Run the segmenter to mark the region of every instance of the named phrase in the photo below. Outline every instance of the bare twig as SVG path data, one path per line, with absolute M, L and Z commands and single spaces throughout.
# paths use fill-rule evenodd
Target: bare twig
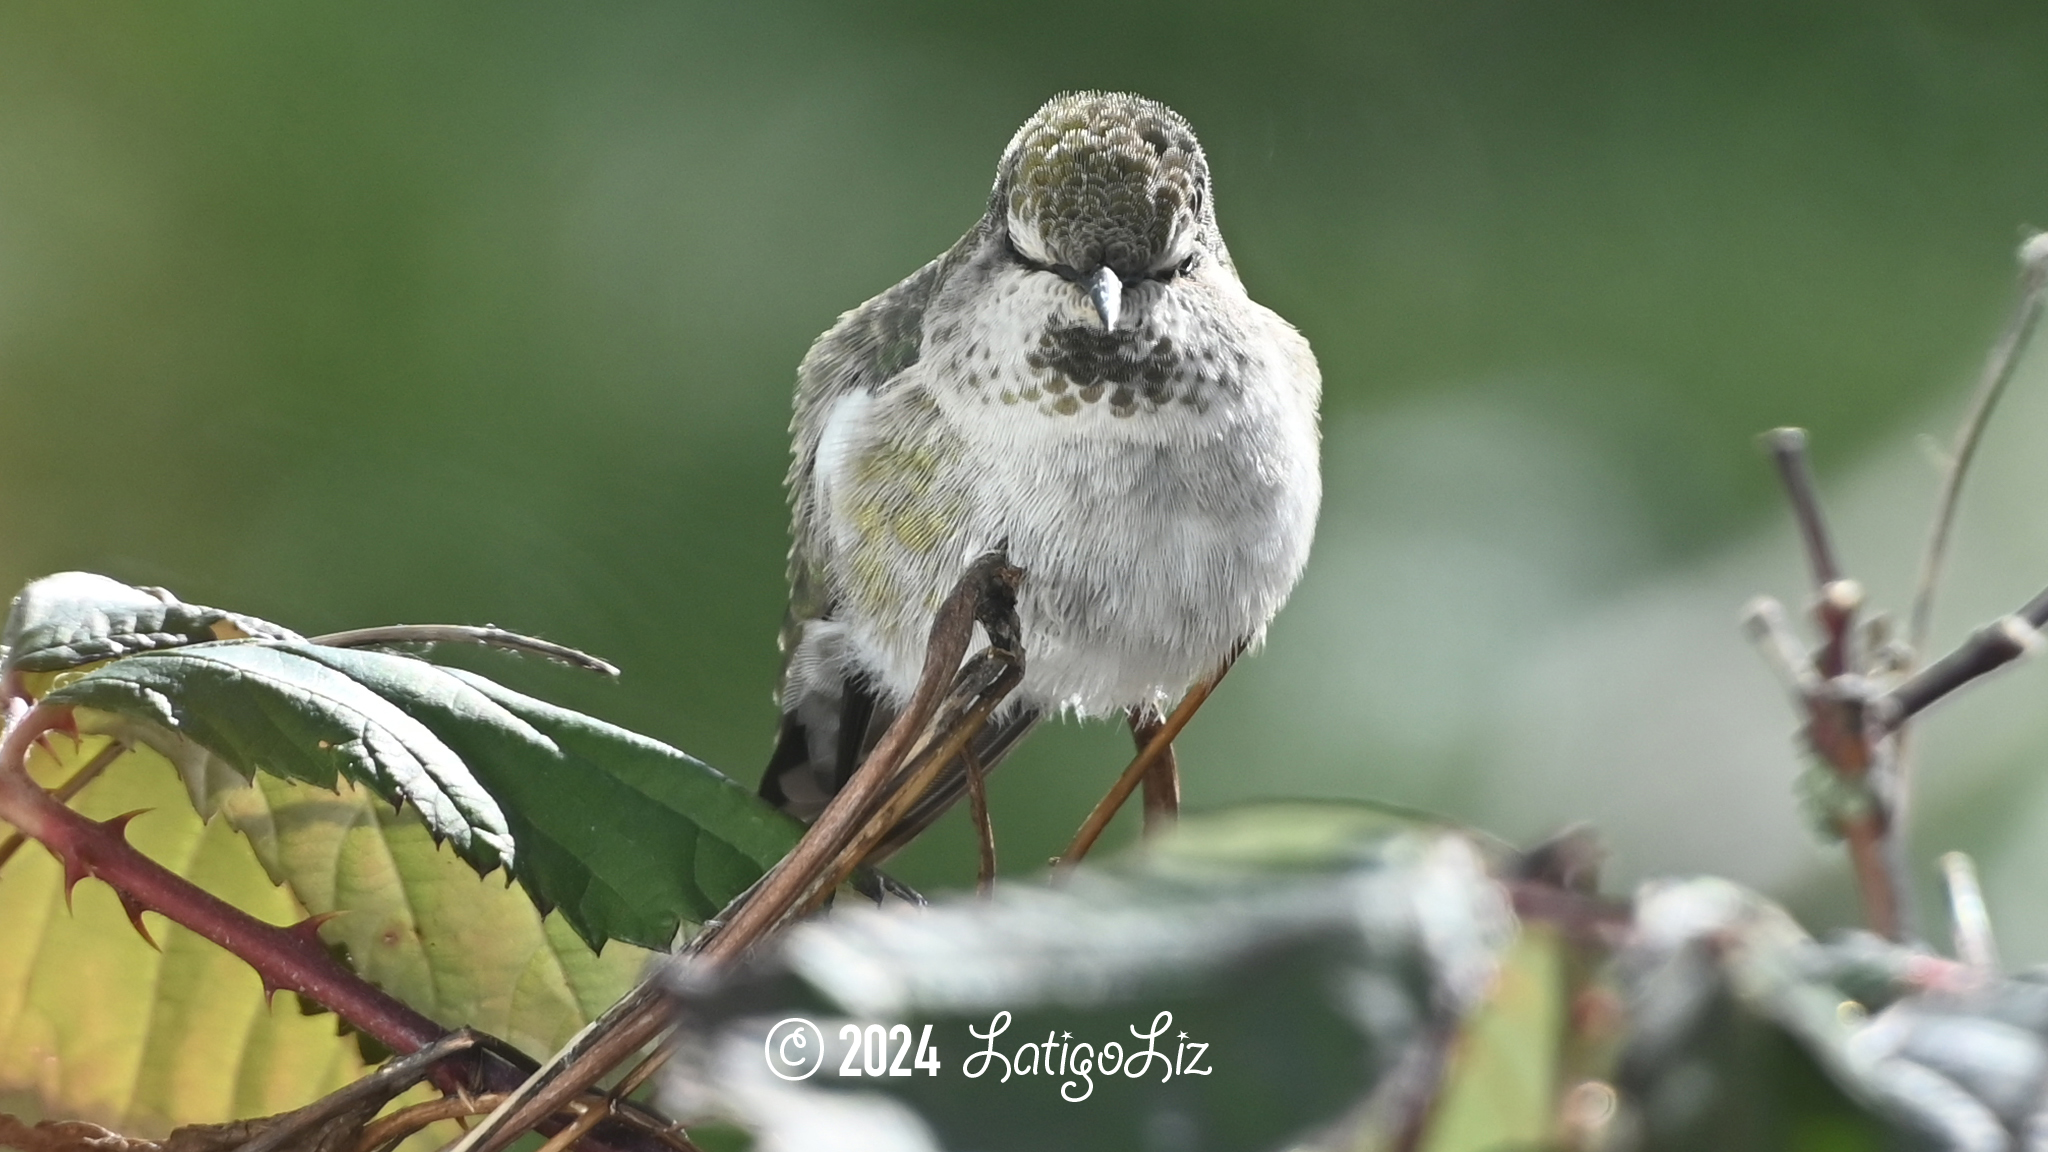
M 1816 587 L 1823 588 L 1843 577 L 1820 504 L 1807 453 L 1807 438 L 1804 430 L 1796 427 L 1780 427 L 1764 434 L 1762 440 L 1779 473 L 1800 530 Z
M 1213 675 L 1191 688 L 1088 816 L 1057 864 L 1069 867 L 1084 858 L 1133 792 L 1226 675 L 1244 649 L 1241 644 Z
M 483 1114 L 497 1105 L 503 1097 L 495 1094 L 478 1096 L 453 1095 L 425 1101 L 380 1118 L 365 1126 L 355 1146 L 355 1152 L 376 1152 L 401 1141 L 433 1123 Z
M 1854 615 L 1862 604 L 1861 586 L 1845 578 L 1834 548 L 1812 474 L 1805 431 L 1797 428 L 1778 428 L 1762 437 L 1778 470 L 1800 530 L 1817 591 L 1814 613 L 1824 641 L 1815 663 L 1822 678 L 1840 676 L 1851 668 Z
M 349 630 L 313 637 L 311 643 L 342 648 L 373 647 L 406 644 L 469 643 L 539 656 L 574 667 L 612 677 L 620 676 L 620 669 L 606 661 L 573 648 L 492 626 L 444 625 L 393 625 Z
M 691 943 L 688 953 L 719 964 L 734 959 L 776 926 L 809 895 L 818 871 L 841 854 L 868 822 L 901 765 L 922 738 L 957 677 L 976 622 L 1014 612 L 1015 591 L 1022 574 L 999 553 L 989 553 L 973 563 L 935 616 L 923 672 L 909 704 L 790 854 L 772 868 L 760 884 Z
M 713 972 L 734 961 L 783 922 L 812 892 L 814 879 L 837 860 L 871 818 L 907 756 L 916 751 L 960 671 L 978 619 L 994 638 L 1014 613 L 1015 592 L 1022 575 L 1000 552 L 991 552 L 972 563 L 935 615 L 920 681 L 901 714 L 791 852 L 704 928 L 684 951 L 703 972 Z M 560 1108 L 669 1028 L 669 1008 L 659 977 L 644 981 L 575 1037 L 457 1145 L 453 1152 L 496 1152 Z
M 1871 787 L 1871 776 L 1885 756 L 1867 710 L 1872 692 L 1866 679 L 1856 673 L 1855 618 L 1864 598 L 1859 584 L 1845 577 L 1832 545 L 1807 456 L 1804 431 L 1780 427 L 1763 438 L 1782 480 L 1799 527 L 1816 586 L 1815 623 L 1823 638 L 1819 654 L 1808 664 L 1774 601 L 1755 601 L 1748 615 L 1749 630 L 1783 678 L 1793 686 L 1805 715 L 1804 735 L 1810 748 L 1840 780 L 1861 792 L 1868 802 L 1828 814 L 1848 848 L 1869 928 L 1893 940 L 1904 936 L 1904 883 L 1895 846 L 1887 841 L 1892 828 L 1884 797 Z
M 1952 911 L 1952 942 L 1958 960 L 1983 975 L 1994 975 L 2001 969 L 1988 911 L 1973 862 L 1965 853 L 1949 851 L 1939 861 L 1947 887 Z
M 1970 635 L 1959 647 L 1873 702 L 1872 720 L 1883 732 L 1896 732 L 1926 708 L 1965 685 L 2037 649 L 2041 643 L 2040 626 L 2022 614 L 2002 618 Z
M 1178 818 L 1180 806 L 1180 781 L 1177 758 L 1173 747 L 1170 743 L 1149 768 L 1143 779 L 1143 831 L 1146 836 L 1156 835 L 1171 827 Z M 1127 718 L 1138 752 L 1143 753 L 1164 722 L 1155 709 L 1148 706 L 1131 710 Z
M 610 1116 L 609 1102 L 581 1105 L 582 1110 L 574 1120 L 552 1136 L 537 1152 L 563 1152 Z
M 961 673 L 955 691 L 933 726 L 933 733 L 944 732 L 945 737 L 920 750 L 901 775 L 901 781 L 828 866 L 811 879 L 791 913 L 799 915 L 815 909 L 873 853 L 930 788 L 947 766 L 969 747 L 971 741 L 1006 696 L 1021 682 L 1024 667 L 1014 652 L 998 649 L 983 653 Z
M 961 760 L 966 776 L 971 821 L 976 831 L 979 861 L 977 877 L 977 890 L 984 898 L 992 893 L 997 870 L 997 860 L 993 829 L 989 811 L 984 771 L 973 747 L 969 746 L 962 749 Z
M 338 1117 L 362 1107 L 381 1108 L 389 1099 L 425 1078 L 441 1060 L 479 1045 L 479 1034 L 464 1028 L 444 1035 L 412 1053 L 389 1060 L 383 1066 L 303 1108 L 276 1119 L 257 1136 L 246 1143 L 236 1152 L 275 1152 L 300 1145 L 302 1135 Z
M 1962 487 L 1988 423 L 2010 381 L 2039 320 L 2048 291 L 2048 232 L 2031 236 L 2019 249 L 2022 294 L 2013 314 L 1993 348 L 1947 460 L 1930 536 L 1921 562 L 1906 640 L 1911 652 L 1923 652 L 1930 632 L 1935 595 L 1950 541 Z
M 1810 657 L 1801 644 L 1781 603 L 1767 595 L 1752 600 L 1742 616 L 1745 630 L 1760 653 L 1796 700 L 1803 702 L 1821 687 L 1821 679 Z

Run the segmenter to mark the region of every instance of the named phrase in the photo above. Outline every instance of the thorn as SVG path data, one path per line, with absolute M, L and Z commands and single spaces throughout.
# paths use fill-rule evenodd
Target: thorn
M 100 826 L 109 830 L 118 838 L 125 842 L 127 826 L 137 817 L 153 810 L 148 808 L 142 808 L 120 814 L 100 822 Z
M 277 992 L 283 990 L 283 986 L 272 982 L 268 976 L 262 975 L 259 971 L 259 978 L 267 1006 L 274 1007 L 274 997 Z
M 319 935 L 319 930 L 324 924 L 341 916 L 340 911 L 330 911 L 322 913 L 311 914 L 302 920 L 284 927 L 284 931 L 324 951 L 326 945 Z
M 61 855 L 64 869 L 64 892 L 67 911 L 75 913 L 73 902 L 73 895 L 76 885 L 93 874 L 89 866 L 73 853 L 66 853 Z
M 117 889 L 117 896 L 133 927 L 152 948 L 161 952 L 161 946 L 156 942 L 143 921 L 142 914 L 146 909 L 130 895 Z

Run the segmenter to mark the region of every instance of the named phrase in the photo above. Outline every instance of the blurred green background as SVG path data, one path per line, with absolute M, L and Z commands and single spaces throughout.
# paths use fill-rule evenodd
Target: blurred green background
M 1791 717 L 1734 626 L 1749 593 L 1801 598 L 1801 563 L 1752 435 L 1778 423 L 1810 426 L 1852 567 L 1902 607 L 1935 476 L 1913 438 L 1946 431 L 2012 295 L 2012 252 L 2027 225 L 2048 224 L 2048 9 L 2017 3 L 1920 4 L 955 4 L 875 4 L 4 4 L 0 25 L 0 581 L 83 567 L 314 631 L 384 622 L 491 621 L 602 653 L 627 670 L 616 686 L 485 657 L 492 673 L 676 744 L 751 782 L 770 745 L 786 520 L 780 487 L 793 368 L 816 333 L 944 248 L 977 217 L 1002 144 L 1044 97 L 1067 87 L 1131 88 L 1173 104 L 1198 127 L 1216 173 L 1221 219 L 1247 286 L 1312 339 L 1326 375 L 1326 517 L 1310 575 L 1263 653 L 1241 667 L 1181 746 L 1191 804 L 1267 795 L 1367 796 L 1432 807 L 1522 840 L 1588 818 L 1614 843 L 1617 879 L 1710 868 L 1791 896 L 1824 924 L 1846 916 L 1840 865 L 1806 833 L 1792 801 Z M 2030 906 L 2048 848 L 2042 672 L 2022 669 L 1929 725 L 1916 867 L 1939 848 L 1979 853 L 2013 953 L 2048 958 L 2048 910 Z M 2031 459 L 2048 383 L 2030 371 L 1988 447 L 1940 631 L 1948 639 L 2048 582 L 2048 527 L 2035 512 L 2048 467 Z M 1055 852 L 1128 752 L 1112 727 L 1045 730 L 995 781 L 999 844 L 1011 869 Z M 971 878 L 971 845 L 956 819 L 903 860 L 906 878 L 939 888 Z

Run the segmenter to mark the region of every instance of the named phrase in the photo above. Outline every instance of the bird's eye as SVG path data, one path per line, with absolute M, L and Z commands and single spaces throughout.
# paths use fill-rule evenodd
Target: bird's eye
M 1195 254 L 1191 254 L 1177 264 L 1160 269 L 1150 274 L 1150 279 L 1161 283 L 1170 282 L 1180 276 L 1187 274 L 1196 266 L 1197 258 Z
M 1069 265 L 1062 263 L 1047 263 L 1028 256 L 1019 249 L 1012 238 L 1005 234 L 1005 244 L 1010 254 L 1019 264 L 1033 271 L 1048 272 L 1070 281 L 1079 283 L 1083 277 L 1078 271 Z

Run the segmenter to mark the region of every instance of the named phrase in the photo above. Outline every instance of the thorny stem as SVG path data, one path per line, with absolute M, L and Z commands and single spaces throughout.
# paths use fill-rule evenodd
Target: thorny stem
M 298 931 L 265 924 L 160 866 L 127 843 L 117 823 L 100 824 L 61 804 L 28 777 L 23 763 L 34 740 L 67 724 L 68 710 L 38 704 L 16 719 L 0 742 L 0 818 L 43 844 L 64 864 L 67 885 L 90 875 L 113 885 L 134 920 L 145 910 L 157 912 L 238 955 L 258 971 L 268 987 L 290 989 L 327 1007 L 395 1052 L 410 1053 L 440 1039 L 446 1029 L 375 988 L 331 957 L 312 930 Z
M 41 704 L 32 706 L 19 694 L 7 700 L 8 722 L 0 746 L 0 820 L 43 844 L 64 866 L 67 888 L 88 876 L 108 882 L 140 932 L 142 912 L 156 912 L 234 954 L 257 971 L 267 990 L 287 989 L 327 1008 L 400 1055 L 417 1053 L 448 1038 L 448 1030 L 375 987 L 333 958 L 319 939 L 316 920 L 288 928 L 266 924 L 168 870 L 130 845 L 123 835 L 127 817 L 97 823 L 58 801 L 28 777 L 25 766 L 28 750 L 41 736 L 70 726 L 70 709 Z M 507 1091 L 523 1079 L 523 1069 L 488 1050 L 459 1072 L 444 1063 L 435 1066 L 432 1079 L 445 1091 L 476 1086 L 489 1091 Z M 646 1141 L 627 1138 L 606 1143 L 624 1148 L 647 1148 Z
M 68 803 L 81 790 L 99 776 L 128 749 L 121 740 L 109 738 L 109 742 L 89 761 L 62 784 L 50 792 L 51 797 L 60 803 Z M 28 840 L 24 833 L 17 831 L 0 841 L 0 868 L 4 866 Z

